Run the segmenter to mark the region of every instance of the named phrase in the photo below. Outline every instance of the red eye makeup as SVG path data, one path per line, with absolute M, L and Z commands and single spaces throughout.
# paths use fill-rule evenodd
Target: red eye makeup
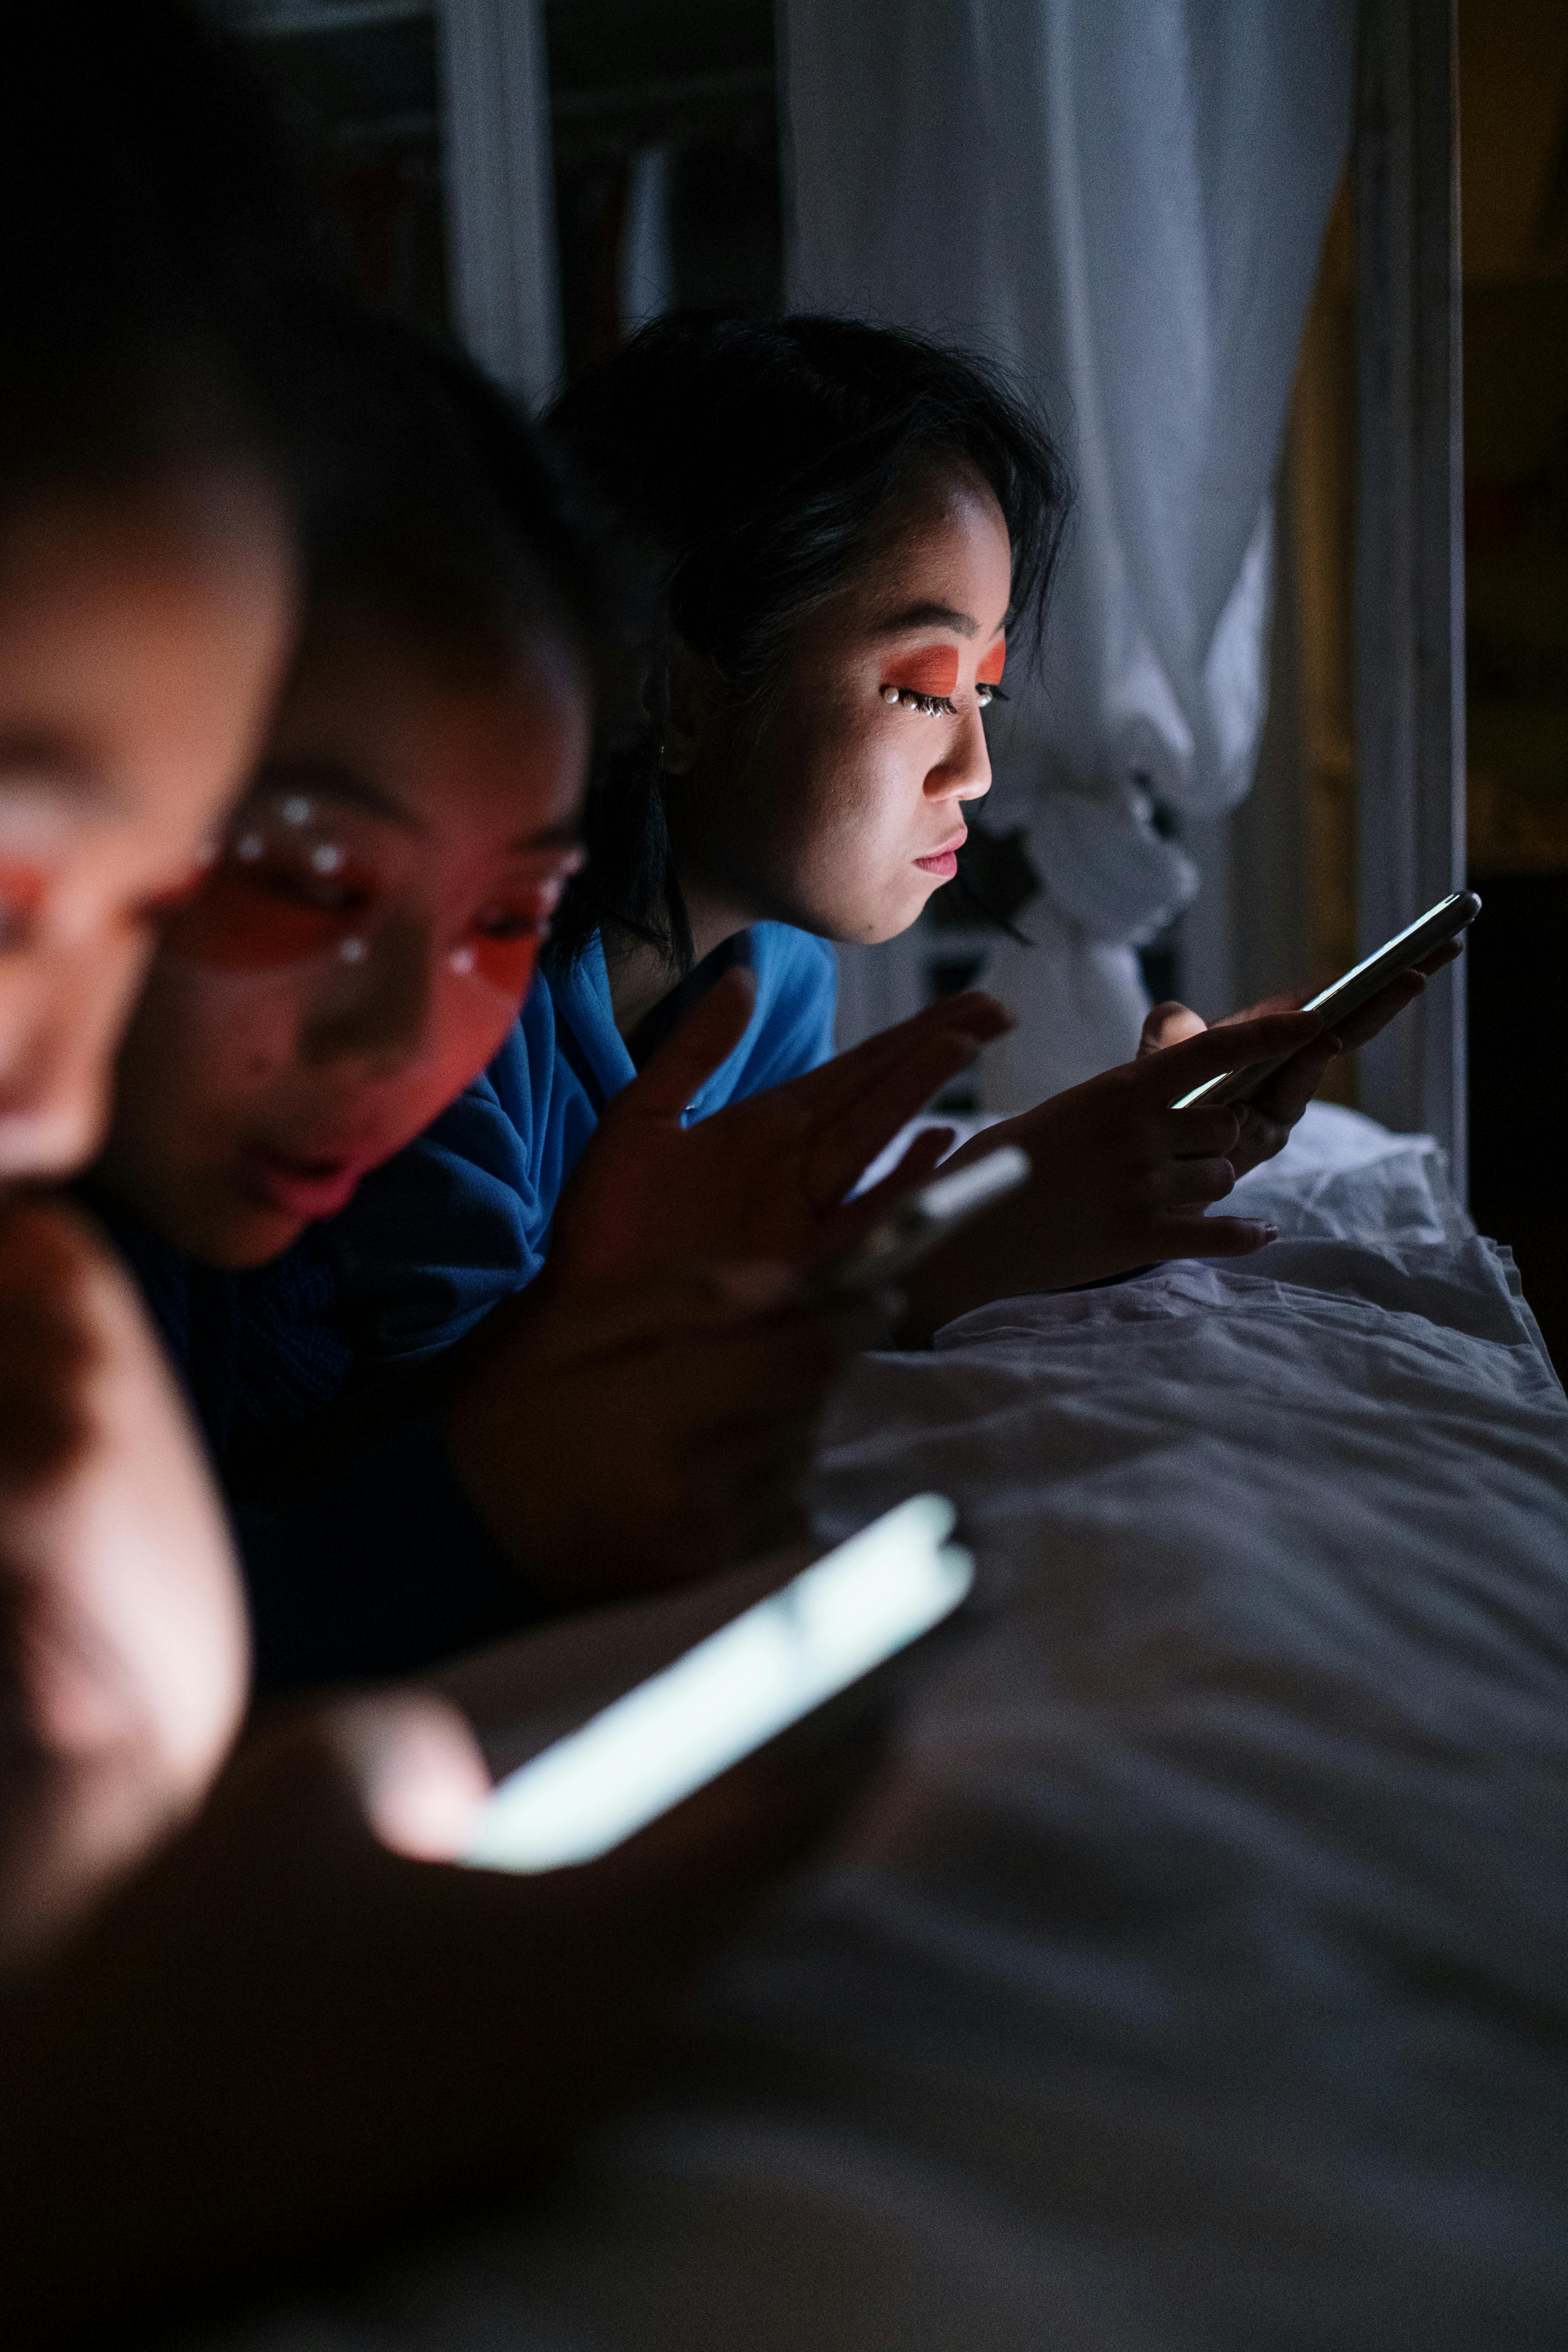
M 382 896 L 378 877 L 362 868 L 342 868 L 340 887 L 329 898 L 320 894 L 317 872 L 305 862 L 266 853 L 244 862 L 232 851 L 226 854 L 196 895 L 176 908 L 164 924 L 163 940 L 167 950 L 213 969 L 238 972 L 279 969 L 336 950 L 346 962 L 363 960 L 364 946 L 355 934 Z
M 956 648 L 940 644 L 902 657 L 887 671 L 881 690 L 885 698 L 892 699 L 903 692 L 931 700 L 950 698 L 958 685 L 959 657 Z
M 547 937 L 568 876 L 582 863 L 578 853 L 571 853 L 555 870 L 536 882 L 519 886 L 500 895 L 479 910 L 447 959 L 451 969 L 460 976 L 474 974 L 501 992 L 521 999 L 527 992 L 540 950 Z
M 24 946 L 30 936 L 47 886 L 45 875 L 36 867 L 7 859 L 0 859 L 0 953 Z
M 360 931 L 387 895 L 388 880 L 380 860 L 348 840 L 330 814 L 298 794 L 278 803 L 245 813 L 198 887 L 164 913 L 162 941 L 166 951 L 211 969 L 232 972 L 279 971 L 332 952 L 347 962 L 362 961 L 367 950 Z
M 950 646 L 931 646 L 901 657 L 890 666 L 879 690 L 884 702 L 931 715 L 956 716 L 952 698 L 958 685 L 960 660 L 957 649 Z M 975 675 L 976 698 L 982 709 L 997 696 L 1005 656 L 1005 640 L 1000 640 L 983 658 Z
M 521 998 L 526 992 L 560 893 L 558 886 L 548 885 L 493 902 L 479 912 L 448 958 L 450 968 L 460 976 L 474 974 L 502 993 Z
M 189 893 L 174 895 L 159 911 L 163 951 L 218 972 L 258 975 L 321 961 L 359 966 L 370 956 L 375 929 L 393 903 L 421 897 L 417 838 L 347 803 L 295 793 L 255 801 L 237 819 L 218 857 Z M 444 957 L 447 968 L 458 979 L 475 979 L 521 1003 L 569 874 L 581 863 L 579 852 L 552 853 L 546 866 L 506 883 L 467 921 Z

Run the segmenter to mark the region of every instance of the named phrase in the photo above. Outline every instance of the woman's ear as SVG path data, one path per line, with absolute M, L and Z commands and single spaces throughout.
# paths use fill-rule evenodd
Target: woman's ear
M 698 766 L 721 698 L 719 677 L 710 660 L 677 638 L 671 653 L 669 704 L 665 733 L 662 763 L 666 774 L 687 775 Z

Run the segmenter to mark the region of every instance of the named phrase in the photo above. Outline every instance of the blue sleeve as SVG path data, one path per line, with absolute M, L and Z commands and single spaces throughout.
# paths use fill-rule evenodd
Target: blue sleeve
M 447 1348 L 500 1300 L 531 1282 L 544 1260 L 556 1199 L 595 1122 L 585 1091 L 558 1050 L 549 991 L 537 982 L 496 1061 L 419 1139 L 370 1177 L 327 1234 L 343 1327 L 358 1354 L 368 1360 L 415 1361 Z
M 531 1282 L 546 1256 L 556 1200 L 597 1124 L 597 1108 L 577 1067 L 581 1048 L 562 1030 L 549 986 L 537 980 L 515 1027 L 491 1066 L 419 1139 L 367 1179 L 349 1208 L 326 1231 L 342 1328 L 362 1360 L 409 1362 L 434 1356 L 461 1337 L 499 1300 Z M 757 976 L 757 1010 L 746 1041 L 692 1103 L 693 1118 L 803 1074 L 832 1057 L 837 964 L 829 945 L 790 926 L 765 923 L 748 934 L 749 954 Z
M 749 936 L 750 956 L 758 987 L 758 1018 L 723 1097 L 727 1101 L 742 1100 L 815 1069 L 833 1057 L 837 964 L 830 944 L 791 926 L 771 923 L 755 926 Z M 721 1106 L 698 1096 L 699 1116 Z
M 545 1612 L 480 1519 L 449 1466 L 439 1425 L 433 1412 L 399 1416 L 335 1457 L 328 1466 L 267 1493 L 230 1501 L 251 1608 L 257 1688 L 274 1691 L 325 1683 L 407 1675 L 520 1629 Z

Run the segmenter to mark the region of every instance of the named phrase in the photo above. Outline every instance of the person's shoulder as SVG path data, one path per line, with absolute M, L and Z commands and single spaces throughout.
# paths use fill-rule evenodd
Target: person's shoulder
M 748 957 L 757 980 L 759 1006 L 765 1002 L 819 1004 L 825 997 L 830 1002 L 837 989 L 837 959 L 831 943 L 792 925 L 766 921 L 752 927 L 747 935 Z
M 753 966 L 760 973 L 764 968 L 784 974 L 820 976 L 836 974 L 837 960 L 832 944 L 817 935 L 784 922 L 765 921 L 751 926 L 745 936 Z
M 491 1062 L 468 1091 L 494 1097 L 506 1109 L 536 1101 L 542 1087 L 547 1087 L 558 1050 L 556 1003 L 550 975 L 537 971 L 515 1019 Z
M 837 961 L 831 945 L 816 936 L 781 922 L 754 925 L 747 935 L 747 956 L 756 978 L 757 1000 L 752 1032 L 752 1048 L 743 1092 L 797 1075 L 832 1056 L 837 989 Z
M 499 1147 L 506 1157 L 518 1149 L 530 1155 L 563 1112 L 562 1096 L 582 1091 L 569 1066 L 563 1066 L 561 1015 L 552 975 L 537 972 L 517 1016 L 488 1066 L 433 1122 L 423 1140 L 464 1154 L 489 1158 Z M 485 1145 L 480 1139 L 493 1136 L 502 1140 Z

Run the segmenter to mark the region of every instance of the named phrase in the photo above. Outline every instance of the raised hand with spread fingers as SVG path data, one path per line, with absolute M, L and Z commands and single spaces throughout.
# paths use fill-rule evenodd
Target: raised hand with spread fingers
M 849 1245 L 898 1192 L 924 1179 L 952 1139 L 952 1130 L 929 1129 L 918 1136 L 894 1172 L 854 1201 L 847 1198 L 859 1177 L 908 1120 L 1012 1023 L 996 1001 L 976 991 L 945 999 L 815 1070 L 684 1126 L 681 1115 L 702 1082 L 722 1063 L 744 1032 L 752 1003 L 750 977 L 735 970 L 716 982 L 634 1082 L 610 1102 L 561 1202 L 546 1278 L 594 1283 L 668 1268 L 721 1262 L 804 1265 Z

